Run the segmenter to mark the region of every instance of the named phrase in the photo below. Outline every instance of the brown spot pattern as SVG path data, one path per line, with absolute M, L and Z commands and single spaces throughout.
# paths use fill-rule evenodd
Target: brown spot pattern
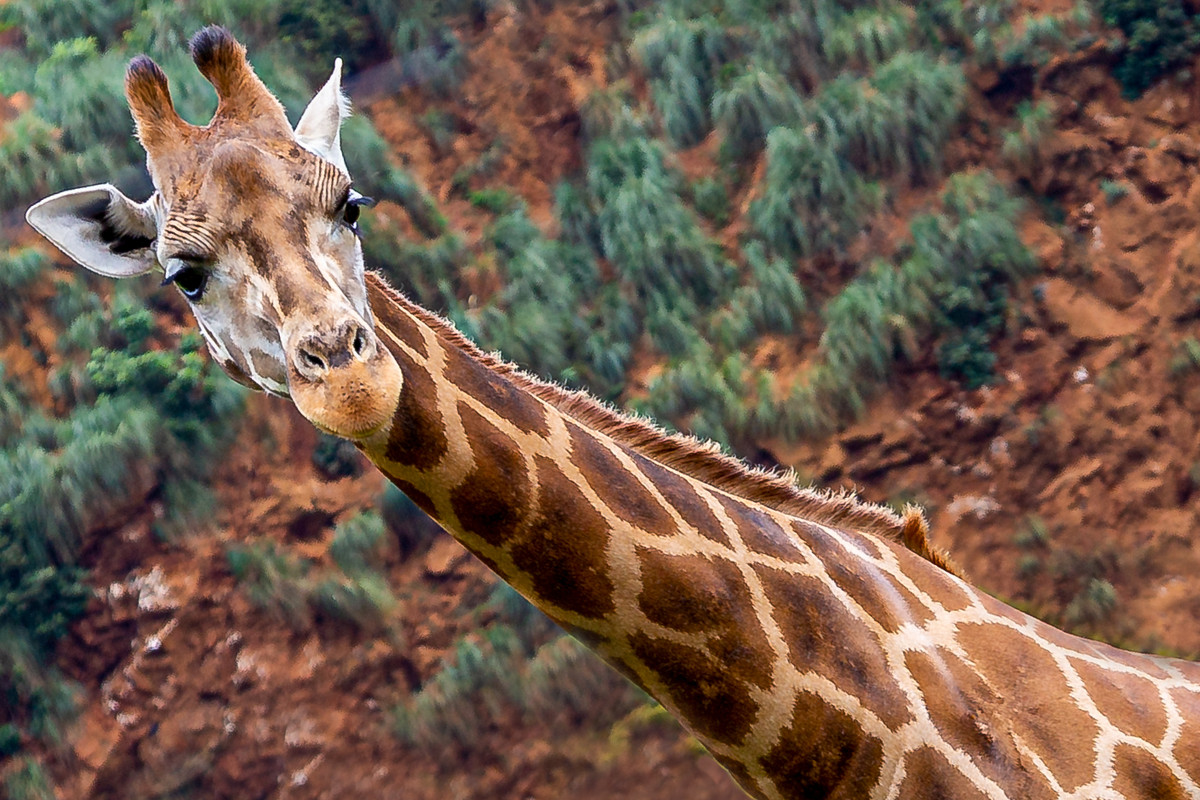
M 438 519 L 436 506 L 429 496 L 410 482 L 402 477 L 393 474 L 388 476 L 390 481 L 399 489 L 423 511 L 432 518 Z
M 429 355 L 420 324 L 397 304 L 387 301 L 385 297 L 380 297 L 384 291 L 379 285 L 381 281 L 373 272 L 366 273 L 368 290 L 371 301 L 371 307 L 376 319 L 377 325 L 390 331 L 401 341 L 417 352 L 420 358 L 427 359 Z
M 865 708 L 877 715 L 888 727 L 895 729 L 911 719 L 907 699 L 879 650 L 878 641 L 864 623 L 848 614 L 843 606 L 832 597 L 825 586 L 814 577 L 794 575 L 756 565 L 756 570 L 773 611 L 773 616 L 789 646 L 791 663 L 799 669 L 816 671 L 859 700 Z
M 530 513 L 530 486 L 523 459 L 513 447 L 511 440 L 488 421 L 468 406 L 460 402 L 458 413 L 474 455 L 474 467 L 462 482 L 450 492 L 450 498 L 454 513 L 465 530 L 494 545 L 503 546 L 512 539 L 518 526 Z
M 655 486 L 667 502 L 678 511 L 684 522 L 693 527 L 703 536 L 727 547 L 732 547 L 732 543 L 724 531 L 721 524 L 688 480 L 677 473 L 657 463 L 638 454 L 634 454 L 633 458 L 636 465 Z
M 718 500 L 736 527 L 739 536 L 748 549 L 754 552 L 788 561 L 795 561 L 802 551 L 791 533 L 787 533 L 769 514 L 755 506 L 722 493 L 717 495 Z
M 1054 755 L 1049 767 L 1064 790 L 1072 791 L 1093 778 L 1095 770 L 1095 742 L 1099 731 L 1094 720 L 1076 705 L 1063 672 L 1049 654 L 1036 642 L 1009 628 L 993 624 L 964 624 L 959 626 L 957 641 L 970 653 L 978 668 L 999 695 L 1009 699 L 1008 717 L 1013 731 L 1036 752 Z
M 922 690 L 923 698 L 932 723 L 946 742 L 968 755 L 984 776 L 1003 786 L 1017 786 L 1021 790 L 1014 795 L 1026 800 L 1053 800 L 1057 796 L 1052 787 L 1041 775 L 1026 769 L 1006 727 L 992 728 L 1004 717 L 1003 708 L 1005 701 L 985 684 L 973 667 L 946 650 L 939 649 L 932 653 L 909 651 L 905 657 L 906 666 Z
M 714 656 L 738 679 L 752 682 L 764 689 L 771 685 L 773 652 L 753 608 L 753 602 L 740 570 L 732 562 L 700 556 L 673 556 L 638 547 L 642 586 L 638 599 L 643 612 L 650 621 L 680 631 L 692 633 L 709 632 L 708 647 Z
M 384 457 L 391 462 L 421 470 L 427 470 L 438 465 L 449 449 L 442 418 L 436 407 L 437 390 L 432 376 L 400 348 L 393 345 L 389 349 L 402 373 L 403 382 Z
M 986 796 L 970 782 L 939 753 L 930 747 L 923 747 L 907 755 L 905 759 L 905 778 L 898 795 L 908 800 L 983 800 Z
M 1151 753 L 1127 744 L 1121 744 L 1115 749 L 1113 765 L 1117 776 L 1113 787 L 1125 798 L 1151 798 L 1155 800 L 1193 800 L 1185 791 L 1183 786 L 1167 766 Z
M 569 421 L 567 422 L 572 448 L 572 459 L 602 502 L 620 518 L 650 534 L 669 535 L 675 533 L 675 526 L 667 512 L 653 495 L 621 465 L 617 459 L 599 440 L 596 435 Z
M 1078 659 L 1072 659 L 1072 664 L 1084 682 L 1086 690 L 1100 712 L 1109 719 L 1118 721 L 1122 731 L 1151 743 L 1160 742 L 1167 731 L 1167 716 L 1157 689 L 1152 683 L 1141 677 L 1101 669 L 1088 662 Z
M 933 616 L 907 589 L 893 582 L 890 576 L 873 564 L 850 554 L 833 540 L 833 535 L 815 526 L 808 527 L 810 549 L 816 554 L 835 583 L 888 632 L 895 633 L 903 624 L 911 622 L 920 625 L 932 620 Z
M 542 599 L 563 609 L 593 618 L 607 615 L 615 609 L 606 551 L 610 533 L 607 523 L 573 483 L 568 480 L 550 459 L 539 455 L 535 461 L 539 490 L 538 510 L 523 540 L 512 548 L 511 555 L 517 567 L 530 576 L 534 589 Z
M 724 664 L 698 649 L 636 633 L 628 638 L 634 654 L 644 663 L 651 667 L 664 687 L 666 695 L 698 734 L 718 742 L 737 745 L 746 737 L 758 715 L 758 704 L 752 699 L 746 684 L 730 675 Z
M 544 438 L 550 436 L 544 405 L 528 393 L 521 391 L 509 380 L 484 366 L 460 351 L 452 349 L 446 352 L 447 362 L 444 375 L 462 392 L 475 399 L 524 432 L 536 434 Z
M 790 725 L 783 732 L 778 743 L 761 759 L 761 764 L 774 779 L 779 792 L 786 798 L 828 798 L 832 800 L 859 800 L 870 796 L 871 790 L 880 779 L 884 749 L 880 740 L 867 734 L 853 717 L 829 705 L 812 693 L 801 693 L 796 700 Z
M 1200 783 L 1200 693 L 1177 689 L 1170 693 L 1184 719 L 1180 738 L 1174 748 L 1174 756 L 1193 781 Z

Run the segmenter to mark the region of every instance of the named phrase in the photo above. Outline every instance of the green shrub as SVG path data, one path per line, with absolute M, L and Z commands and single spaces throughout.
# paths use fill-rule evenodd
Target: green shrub
M 1116 611 L 1119 601 L 1118 593 L 1109 581 L 1098 578 L 1091 578 L 1086 583 L 1083 589 L 1072 599 L 1063 612 L 1065 622 L 1070 626 L 1093 630 L 1108 621 Z
M 399 548 L 401 557 L 407 557 L 421 549 L 439 535 L 440 528 L 406 495 L 392 484 L 388 484 L 379 498 L 379 513 L 386 526 Z
M 676 298 L 687 298 L 706 306 L 724 290 L 732 276 L 731 268 L 714 245 L 705 237 L 692 211 L 684 205 L 679 194 L 683 187 L 678 176 L 666 166 L 664 149 L 657 143 L 644 139 L 605 140 L 594 143 L 589 151 L 587 180 L 589 193 L 596 202 L 601 254 L 612 262 L 619 276 L 631 286 L 639 302 L 655 294 L 672 304 Z
M 718 226 L 723 226 L 729 221 L 730 205 L 728 194 L 723 183 L 718 179 L 711 177 L 704 177 L 694 183 L 691 188 L 692 194 L 692 202 L 697 212 L 713 223 Z
M 280 551 L 272 541 L 257 541 L 246 544 L 231 544 L 226 547 L 226 556 L 231 571 L 250 600 L 255 606 L 276 616 L 297 630 L 303 630 L 311 626 L 312 618 L 307 578 L 311 563 Z
M 21 734 L 19 729 L 14 723 L 6 723 L 0 726 L 0 758 L 8 758 L 20 751 L 21 747 Z
M 434 238 L 446 232 L 446 220 L 426 191 L 408 171 L 394 165 L 389 147 L 366 116 L 358 113 L 345 120 L 341 132 L 342 148 L 350 171 L 360 192 L 377 200 L 390 200 L 403 207 L 415 227 L 427 238 Z M 368 266 L 375 266 L 369 260 Z
M 5 795 L 10 800 L 55 800 L 56 794 L 46 773 L 40 763 L 31 756 L 25 756 L 20 759 L 15 767 L 11 768 L 5 773 L 3 786 Z
M 731 158 L 741 160 L 755 154 L 763 147 L 768 131 L 779 125 L 794 124 L 801 116 L 802 103 L 792 88 L 781 76 L 758 65 L 745 66 L 742 72 L 717 89 L 712 102 L 713 117 L 722 135 L 722 146 Z
M 1033 103 L 1027 100 L 1020 103 L 1016 110 L 1017 125 L 1014 129 L 1004 134 L 1001 152 L 1004 157 L 1017 167 L 1029 170 L 1036 169 L 1040 162 L 1041 148 L 1046 138 L 1054 131 L 1055 118 L 1053 106 L 1047 102 Z
M 386 525 L 380 513 L 373 511 L 361 511 L 337 525 L 329 549 L 329 554 L 341 571 L 348 575 L 356 575 L 379 569 L 381 558 L 381 551 Z
M 363 471 L 362 458 L 353 443 L 345 439 L 318 431 L 318 440 L 311 457 L 312 464 L 324 478 L 331 481 L 361 475 Z
M 526 712 L 538 720 L 566 713 L 577 722 L 587 719 L 591 725 L 610 725 L 620 719 L 645 700 L 645 696 L 611 668 L 569 636 L 560 636 L 541 647 L 529 662 L 525 695 Z M 598 705 L 597 700 L 602 698 L 606 701 Z
M 776 252 L 789 257 L 841 252 L 863 230 L 865 218 L 879 206 L 881 199 L 879 187 L 864 180 L 840 153 L 836 144 L 809 128 L 799 130 L 777 126 L 767 136 L 765 183 L 762 196 L 750 205 L 750 221 L 756 231 Z
M 349 623 L 366 632 L 377 632 L 384 629 L 390 614 L 397 604 L 384 576 L 377 573 L 365 572 L 352 575 L 328 576 L 317 582 L 309 591 L 310 602 L 317 611 L 335 620 Z
M 652 25 L 641 29 L 635 36 L 630 48 L 649 77 L 655 105 L 661 117 L 666 134 L 676 145 L 689 146 L 700 141 L 711 127 L 709 107 L 712 101 L 715 76 L 730 55 L 730 43 L 726 29 L 712 16 L 703 16 L 697 19 L 682 20 L 667 12 Z
M 522 688 L 520 666 L 524 659 L 522 646 L 517 636 L 505 626 L 495 626 L 487 631 L 482 640 L 472 637 L 460 639 L 442 669 L 406 702 L 395 708 L 393 716 L 393 730 L 400 739 L 441 760 L 456 761 L 460 753 L 471 748 L 495 721 L 501 710 L 514 702 L 519 704 Z
M 867 6 L 850 11 L 830 26 L 821 43 L 825 60 L 836 69 L 848 67 L 863 69 L 876 66 L 907 47 L 911 42 L 913 18 L 906 8 L 898 4 L 887 4 L 880 7 Z
M 1135 98 L 1161 77 L 1190 63 L 1194 54 L 1200 50 L 1200 27 L 1197 15 L 1193 14 L 1182 0 L 1097 0 L 1102 20 L 1106 25 L 1119 28 L 1125 37 L 1119 49 L 1119 61 L 1113 71 L 1127 96 Z

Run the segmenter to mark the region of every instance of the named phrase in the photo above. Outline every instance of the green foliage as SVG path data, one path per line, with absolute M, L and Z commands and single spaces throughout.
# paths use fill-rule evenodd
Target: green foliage
M 1100 188 L 1105 197 L 1106 203 L 1110 206 L 1114 205 L 1127 196 L 1130 190 L 1129 184 L 1121 180 L 1103 179 L 1100 182 Z
M 1097 578 L 1090 578 L 1084 587 L 1071 601 L 1064 610 L 1064 621 L 1072 627 L 1081 627 L 1093 630 L 1107 621 L 1113 616 L 1119 604 L 1119 600 L 1116 590 L 1109 581 Z
M 421 549 L 432 541 L 439 533 L 440 529 L 419 507 L 398 488 L 389 483 L 385 488 L 379 499 L 379 514 L 399 548 L 401 557 L 407 557 Z
M 312 617 L 307 584 L 305 580 L 312 563 L 280 551 L 274 542 L 260 540 L 243 545 L 237 544 L 227 546 L 226 555 L 230 569 L 251 602 L 259 608 L 270 613 L 299 631 L 311 625 Z
M 697 212 L 719 227 L 723 225 L 729 220 L 730 204 L 728 194 L 722 182 L 716 178 L 706 177 L 699 180 L 692 185 L 692 202 Z
M 348 575 L 361 574 L 380 567 L 381 551 L 386 528 L 383 518 L 378 512 L 364 511 L 358 513 L 337 525 L 329 549 L 329 554 L 342 572 Z
M 444 763 L 457 763 L 509 709 L 521 711 L 530 721 L 551 732 L 574 729 L 585 719 L 598 726 L 609 726 L 645 700 L 645 696 L 569 637 L 561 636 L 540 647 L 530 660 L 515 631 L 503 624 L 487 627 L 482 636 L 472 635 L 459 640 L 443 668 L 406 702 L 393 711 L 393 730 L 401 740 L 416 747 Z
M 8 758 L 20 751 L 21 747 L 21 736 L 19 728 L 13 723 L 0 724 L 0 758 Z
M 25 756 L 20 759 L 15 766 L 5 773 L 3 786 L 5 796 L 11 800 L 55 800 L 56 796 L 49 779 L 41 764 L 31 756 Z
M 887 379 L 897 358 L 914 352 L 920 337 L 940 330 L 951 344 L 942 346 L 943 369 L 975 386 L 988 379 L 993 362 L 984 347 L 1002 323 L 1005 283 L 1032 271 L 1036 262 L 1021 241 L 1015 224 L 1019 206 L 988 173 L 963 173 L 952 176 L 942 197 L 943 213 L 918 216 L 910 225 L 912 244 L 904 249 L 899 267 L 879 264 L 846 286 L 825 308 L 826 327 L 821 339 L 822 366 L 795 401 L 809 408 L 808 419 L 795 421 L 800 431 L 818 432 L 836 420 L 855 416 L 863 406 L 863 392 Z
M 913 16 L 900 4 L 886 4 L 879 6 L 867 6 L 851 10 L 830 26 L 821 43 L 825 59 L 835 68 L 848 67 L 863 69 L 873 67 L 888 59 L 909 45 L 913 31 Z
M 757 153 L 763 146 L 769 131 L 779 125 L 794 124 L 801 116 L 802 103 L 795 91 L 782 76 L 759 65 L 746 65 L 740 74 L 726 81 L 715 93 L 712 103 L 712 115 L 721 134 L 724 151 L 734 159 L 744 159 Z
M 382 571 L 382 552 L 385 524 L 378 513 L 367 511 L 358 514 L 337 525 L 329 552 L 338 570 L 318 570 L 312 561 L 297 557 L 269 541 L 228 545 L 226 555 L 231 571 L 252 603 L 298 630 L 308 629 L 317 616 L 352 625 L 361 631 L 376 632 L 384 629 L 397 602 Z
M 326 480 L 334 480 L 361 475 L 363 470 L 363 461 L 353 443 L 345 439 L 318 431 L 318 440 L 311 457 L 313 465 Z
M 690 146 L 700 141 L 711 127 L 710 109 L 716 75 L 730 55 L 729 33 L 714 17 L 706 15 L 696 19 L 682 20 L 668 13 L 661 16 L 655 23 L 640 30 L 630 46 L 649 78 L 655 104 L 668 137 L 677 145 Z
M 1096 0 L 1104 24 L 1120 29 L 1125 38 L 1119 49 L 1120 60 L 1113 71 L 1127 96 L 1135 98 L 1161 77 L 1190 63 L 1194 54 L 1200 50 L 1200 17 L 1190 12 L 1183 0 Z
M 1200 371 L 1200 340 L 1194 337 L 1187 337 L 1177 344 L 1168 364 L 1168 372 L 1174 378 L 1178 379 L 1190 374 Z
M 1039 165 L 1041 146 L 1054 127 L 1055 117 L 1052 105 L 1046 102 L 1033 103 L 1029 101 L 1021 101 L 1016 110 L 1017 125 L 1014 129 L 1005 133 L 1001 150 L 1002 155 L 1016 166 L 1026 169 L 1034 169 Z
M 400 739 L 436 757 L 450 761 L 456 760 L 460 753 L 472 747 L 508 704 L 521 702 L 520 664 L 525 658 L 520 641 L 512 630 L 504 626 L 492 626 L 483 636 L 460 639 L 442 669 L 408 701 L 394 710 L 393 730 Z
M 809 115 L 828 143 L 860 169 L 872 175 L 883 176 L 897 173 L 919 179 L 933 174 L 939 169 L 945 143 L 962 110 L 965 82 L 961 66 L 938 59 L 922 51 L 901 52 L 877 67 L 868 80 L 843 76 L 829 82 L 815 99 Z
M 404 208 L 414 226 L 426 237 L 433 238 L 445 233 L 446 221 L 426 191 L 408 171 L 394 165 L 388 145 L 365 116 L 355 115 L 344 121 L 341 133 L 342 149 L 357 189 L 364 194 L 378 200 L 391 200 Z
M 24 290 L 35 282 L 45 271 L 48 260 L 42 252 L 33 248 L 22 248 L 17 250 L 11 250 L 0 255 L 0 320 L 14 320 L 21 311 L 26 300 Z
M 756 231 L 777 252 L 786 256 L 809 256 L 821 253 L 840 253 L 863 228 L 865 217 L 877 208 L 881 200 L 879 187 L 866 181 L 852 167 L 831 140 L 808 127 L 801 129 L 777 127 L 767 135 L 766 174 L 762 197 L 753 202 L 750 209 L 750 220 Z
M 567 714 L 577 722 L 587 719 L 591 725 L 610 725 L 628 713 L 645 698 L 618 674 L 570 636 L 560 636 L 540 648 L 527 665 L 525 704 L 528 713 L 544 719 L 559 714 Z M 607 701 L 597 710 L 597 700 L 602 698 Z

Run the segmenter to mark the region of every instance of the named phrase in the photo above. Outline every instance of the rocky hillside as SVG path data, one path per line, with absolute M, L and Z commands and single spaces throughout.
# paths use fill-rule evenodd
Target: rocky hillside
M 758 464 L 790 467 L 819 486 L 855 488 L 870 501 L 924 505 L 937 540 L 982 588 L 1067 628 L 1141 649 L 1200 655 L 1200 548 L 1193 497 L 1200 489 L 1200 216 L 1200 83 L 1179 64 L 1134 94 L 1115 32 L 1093 11 L 1055 0 L 969 4 L 975 30 L 934 3 L 880 4 L 837 26 L 875 34 L 817 42 L 813 64 L 777 65 L 737 36 L 758 18 L 703 15 L 680 2 L 678 24 L 647 5 L 603 2 L 431 4 L 445 24 L 398 22 L 390 42 L 349 27 L 352 97 L 374 130 L 352 133 L 381 202 L 368 224 L 367 257 L 415 296 L 530 368 L 711 437 Z M 104 432 L 108 465 L 121 453 L 121 489 L 52 528 L 74 532 L 44 556 L 53 603 L 4 600 L 0 773 L 10 797 L 113 798 L 411 796 L 416 798 L 740 796 L 727 777 L 658 709 L 552 628 L 348 451 L 315 432 L 285 401 L 230 390 L 195 351 L 184 304 L 168 292 L 83 281 L 18 225 L 18 190 L 10 187 L 8 275 L 2 311 L 0 434 L 11 484 L 0 488 L 0 588 L 36 554 L 18 535 L 20 502 L 58 507 L 50 476 L 93 475 L 67 458 L 88 430 Z M 81 153 L 55 190 L 94 173 L 70 126 L 109 124 L 104 116 L 68 121 L 40 94 L 64 65 L 125 57 L 101 32 L 92 44 L 48 45 L 36 82 L 8 87 L 9 175 L 73 147 Z M 897 59 L 908 51 L 952 105 L 936 105 L 900 144 L 819 132 L 806 141 L 799 115 L 855 106 L 905 83 Z M 641 233 L 620 205 L 649 197 L 677 237 L 668 251 L 621 249 Z M 939 252 L 953 255 L 922 302 L 878 290 L 891 269 L 906 280 Z M 127 437 L 130 415 L 180 396 L 188 410 Z M 699 49 L 701 104 L 690 104 L 670 66 Z M 35 3 L 14 3 L 29 14 L 6 34 L 8 48 L 37 54 Z M 125 27 L 124 40 L 168 47 L 171 20 L 152 26 L 144 15 Z M 840 319 L 881 334 L 870 353 L 849 347 Z M 259 66 L 286 95 L 308 79 Z M 822 208 L 786 188 L 807 181 L 825 191 Z M 885 322 L 873 329 L 854 297 L 871 296 Z M 851 163 L 834 191 L 832 178 L 801 167 Z M 174 453 L 203 454 L 204 469 L 181 469 Z M 126 422 L 105 427 L 104 408 L 120 409 Z M 578 285 L 559 289 L 550 277 L 565 271 Z M 986 226 L 990 251 L 969 237 Z M 230 434 L 197 439 L 196 425 Z M 641 172 L 613 179 L 634 158 Z

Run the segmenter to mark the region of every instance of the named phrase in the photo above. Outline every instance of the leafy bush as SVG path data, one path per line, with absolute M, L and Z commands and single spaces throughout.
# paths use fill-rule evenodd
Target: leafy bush
M 379 499 L 379 515 L 399 547 L 401 557 L 408 557 L 430 542 L 438 535 L 440 528 L 400 490 L 390 483 L 385 488 Z
M 835 142 L 809 128 L 799 129 L 777 126 L 767 136 L 765 183 L 762 196 L 753 202 L 750 209 L 750 220 L 755 229 L 776 252 L 786 256 L 809 256 L 821 253 L 840 253 L 863 229 L 865 217 L 877 208 L 882 198 L 879 187 L 864 180 L 841 154 Z
M 910 44 L 913 26 L 913 18 L 906 8 L 898 4 L 889 4 L 876 7 L 868 6 L 851 10 L 829 28 L 822 41 L 823 54 L 827 62 L 835 68 L 852 67 L 862 69 L 873 67 L 888 59 Z
M 364 511 L 356 514 L 336 526 L 329 550 L 329 554 L 341 571 L 349 576 L 368 572 L 379 567 L 384 535 L 386 528 L 383 518 L 378 512 Z
M 1182 0 L 1097 0 L 1101 16 L 1105 24 L 1120 29 L 1125 38 L 1119 49 L 1120 59 L 1114 71 L 1127 96 L 1135 97 L 1164 75 L 1189 63 L 1196 52 L 1200 51 L 1200 17 L 1190 12 Z
M 761 149 L 770 130 L 779 125 L 794 124 L 801 116 L 802 102 L 790 85 L 778 74 L 758 65 L 749 65 L 737 76 L 727 80 L 715 93 L 712 103 L 712 115 L 722 135 L 722 146 L 731 158 L 740 160 L 755 154 Z
M 312 618 L 308 589 L 305 579 L 312 563 L 283 552 L 271 541 L 257 541 L 245 545 L 237 544 L 227 546 L 226 555 L 231 571 L 254 606 L 271 613 L 298 630 L 303 630 L 311 624 Z
M 48 777 L 41 765 L 31 756 L 20 758 L 15 767 L 6 772 L 3 785 L 6 797 L 10 800 L 55 800 L 56 796 Z
M 704 16 L 697 19 L 682 20 L 668 12 L 636 34 L 631 47 L 649 78 L 656 108 L 661 116 L 666 133 L 676 145 L 689 146 L 699 142 L 711 127 L 709 107 L 712 101 L 715 76 L 730 54 L 730 44 L 727 31 L 714 17 Z
M 353 443 L 345 439 L 318 431 L 318 440 L 311 457 L 312 464 L 324 478 L 330 481 L 362 474 L 363 468 L 362 459 Z

